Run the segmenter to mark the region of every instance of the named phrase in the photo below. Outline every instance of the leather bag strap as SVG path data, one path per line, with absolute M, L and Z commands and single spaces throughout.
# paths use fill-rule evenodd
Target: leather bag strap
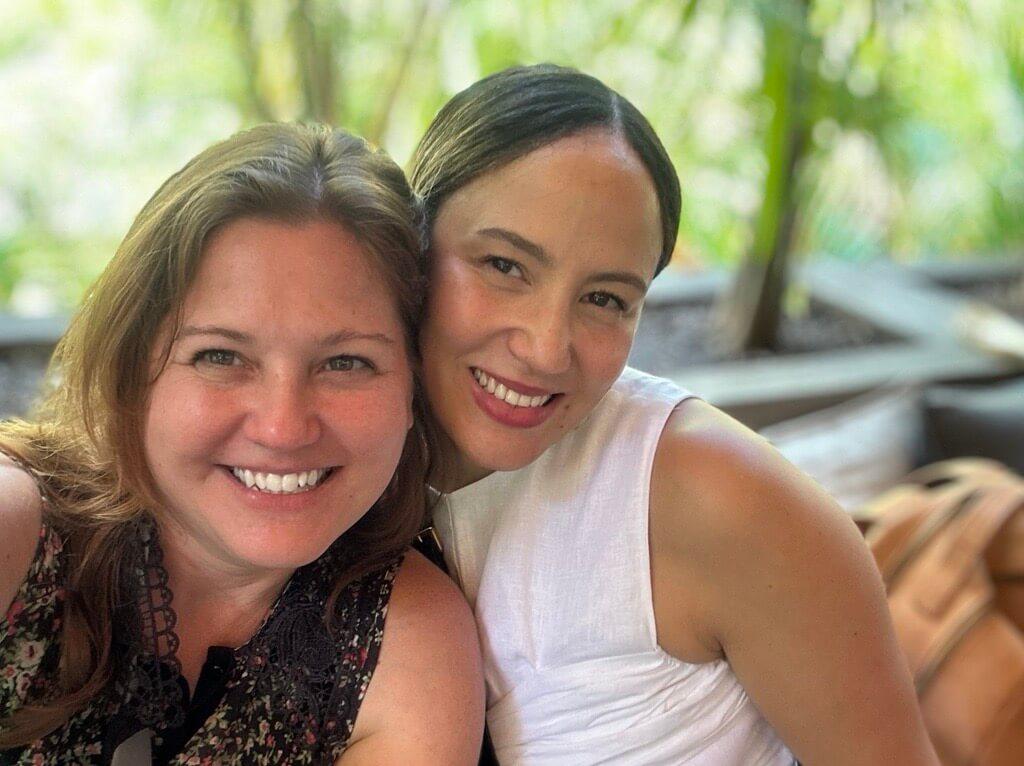
M 931 489 L 910 485 L 901 485 L 889 491 L 877 501 L 886 505 L 886 514 L 878 524 L 868 532 L 867 541 L 875 556 L 887 590 L 891 589 L 903 573 L 914 564 L 937 536 L 965 507 L 976 487 L 965 484 L 958 483 L 939 489 Z
M 1013 513 L 1024 506 L 1024 489 L 1019 482 L 1007 483 L 976 488 L 966 507 L 952 522 L 937 533 L 934 540 L 922 554 L 922 565 L 930 570 L 931 575 L 926 582 L 920 584 L 916 600 L 920 607 L 935 615 L 942 614 L 953 600 L 957 592 L 976 569 L 986 548 Z
M 929 486 L 944 484 L 952 482 L 978 484 L 1002 483 L 1008 479 L 1012 479 L 1016 476 L 1004 466 L 996 461 L 984 458 L 955 458 L 934 463 L 915 470 L 904 478 L 903 482 Z

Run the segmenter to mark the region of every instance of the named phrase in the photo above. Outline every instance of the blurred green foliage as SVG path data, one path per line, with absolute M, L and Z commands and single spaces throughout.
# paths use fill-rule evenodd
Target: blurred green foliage
M 389 0 L 26 0 L 0 6 L 0 306 L 26 312 L 64 310 L 75 302 L 115 249 L 135 213 L 159 183 L 205 145 L 264 119 L 324 119 L 365 134 L 405 163 L 431 116 L 449 96 L 475 79 L 510 64 L 554 61 L 592 72 L 629 97 L 651 118 L 675 160 L 685 190 L 678 263 L 735 264 L 757 250 L 759 212 L 771 205 L 772 130 L 797 123 L 807 130 L 792 191 L 796 211 L 791 240 L 794 254 L 826 252 L 846 259 L 948 257 L 1019 251 L 1024 241 L 1024 33 L 1018 0 L 817 0 L 789 27 L 772 26 L 772 15 L 802 4 L 757 0 L 528 0 Z M 782 122 L 764 68 L 786 51 L 796 51 L 810 84 L 794 104 L 799 119 Z M 778 36 L 784 27 L 803 41 L 794 47 Z

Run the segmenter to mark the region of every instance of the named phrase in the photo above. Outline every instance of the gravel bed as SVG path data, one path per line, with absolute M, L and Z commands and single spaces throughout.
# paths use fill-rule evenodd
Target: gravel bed
M 1024 277 L 1013 280 L 986 281 L 954 287 L 977 299 L 989 303 L 1019 320 L 1024 321 Z
M 709 301 L 649 306 L 644 310 L 629 361 L 632 366 L 659 375 L 669 375 L 687 367 L 734 359 L 715 347 L 710 331 L 713 306 Z M 891 338 L 866 322 L 837 312 L 817 302 L 812 302 L 805 317 L 784 317 L 780 330 L 781 354 L 799 354 L 825 350 L 849 349 L 889 342 Z M 753 358 L 776 355 L 775 352 L 759 350 L 746 353 L 742 358 Z

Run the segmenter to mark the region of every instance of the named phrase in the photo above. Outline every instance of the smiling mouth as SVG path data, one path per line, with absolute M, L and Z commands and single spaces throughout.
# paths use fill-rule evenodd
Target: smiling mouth
M 335 468 L 329 467 L 282 474 L 269 472 L 264 472 L 238 467 L 224 466 L 230 475 L 239 483 L 246 488 L 269 494 L 296 494 L 309 491 L 319 486 L 333 475 Z
M 514 407 L 527 408 L 537 408 L 545 406 L 554 398 L 555 394 L 548 394 L 531 396 L 517 391 L 497 381 L 478 368 L 472 368 L 473 375 L 481 389 L 493 397 Z

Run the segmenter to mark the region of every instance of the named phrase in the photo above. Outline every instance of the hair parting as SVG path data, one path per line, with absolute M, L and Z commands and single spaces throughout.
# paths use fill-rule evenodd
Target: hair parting
M 666 150 L 649 122 L 632 103 L 597 79 L 574 69 L 550 64 L 511 67 L 484 78 L 454 96 L 439 111 L 414 152 L 410 168 L 410 183 L 423 200 L 429 227 L 446 199 L 478 176 L 501 167 L 555 141 L 587 131 L 607 131 L 624 139 L 638 156 L 650 176 L 658 200 L 662 227 L 662 246 L 655 274 L 661 271 L 670 261 L 677 237 L 680 217 L 681 195 L 678 177 Z

